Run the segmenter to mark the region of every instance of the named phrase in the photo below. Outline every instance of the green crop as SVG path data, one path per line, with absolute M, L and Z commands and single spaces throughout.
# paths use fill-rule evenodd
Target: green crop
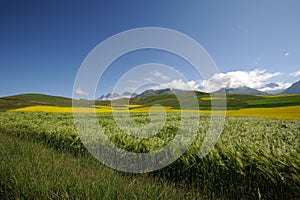
M 229 198 L 243 197 L 250 198 L 258 197 L 271 198 L 295 198 L 300 191 L 300 120 L 283 120 L 242 117 L 228 117 L 221 135 L 213 150 L 204 158 L 198 157 L 202 142 L 208 128 L 210 117 L 201 115 L 199 123 L 198 134 L 189 149 L 175 162 L 163 169 L 150 173 L 155 176 L 164 177 L 176 182 L 199 188 L 203 191 L 217 191 L 228 194 Z M 20 112 L 18 113 L 0 113 L 0 131 L 9 134 L 42 142 L 58 150 L 66 150 L 76 154 L 88 154 L 78 135 L 75 128 L 72 115 L 61 113 L 34 113 Z M 180 113 L 168 113 L 166 122 L 161 130 L 156 134 L 148 138 L 139 138 L 129 135 L 116 124 L 112 115 L 103 113 L 97 116 L 100 125 L 112 143 L 121 148 L 133 152 L 151 152 L 162 148 L 175 137 L 180 124 Z M 149 124 L 150 119 L 147 113 L 130 113 L 132 119 L 140 126 Z M 181 142 L 185 142 L 183 137 Z

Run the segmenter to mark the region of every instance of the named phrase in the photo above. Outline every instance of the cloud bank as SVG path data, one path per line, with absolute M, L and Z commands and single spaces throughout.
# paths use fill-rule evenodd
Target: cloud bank
M 292 85 L 291 83 L 276 82 L 277 86 L 275 87 L 269 87 L 267 86 L 260 88 L 257 89 L 263 92 L 266 92 L 272 94 L 273 94 L 284 91 L 286 89 Z
M 295 77 L 299 77 L 300 75 L 300 70 L 298 71 L 290 74 L 290 75 Z
M 271 88 L 264 86 L 268 83 L 270 83 L 270 79 L 282 74 L 278 72 L 272 73 L 267 72 L 263 70 L 256 69 L 251 71 L 234 71 L 226 73 L 220 73 L 214 74 L 211 78 L 207 80 L 197 81 L 190 81 L 186 82 L 181 79 L 177 79 L 154 87 L 151 89 L 157 89 L 170 88 L 186 90 L 197 90 L 207 92 L 212 92 L 218 90 L 222 88 L 236 88 L 245 86 L 263 91 L 280 90 L 285 89 L 291 85 L 290 83 L 275 82 L 278 86 Z
M 216 74 L 211 78 L 207 80 L 202 81 L 199 88 L 201 91 L 201 89 L 205 91 L 210 92 L 217 90 L 221 88 L 236 88 L 245 86 L 257 89 L 263 87 L 269 79 L 279 75 L 281 74 L 279 72 L 273 73 L 269 73 L 264 70 L 254 70 L 252 71 L 236 71 L 225 73 L 220 73 Z
M 197 81 L 192 81 L 186 82 L 181 79 L 177 79 L 175 80 L 174 80 L 170 82 L 163 84 L 152 87 L 151 89 L 156 89 L 154 90 L 161 89 L 170 88 L 174 89 L 189 90 L 197 90 L 198 86 L 199 88 L 199 83 L 195 82 Z

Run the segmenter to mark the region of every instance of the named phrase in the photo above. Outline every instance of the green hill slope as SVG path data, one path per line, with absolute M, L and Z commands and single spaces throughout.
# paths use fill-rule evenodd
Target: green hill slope
M 68 107 L 72 105 L 72 99 L 63 97 L 47 95 L 43 94 L 21 94 L 19 95 L 9 96 L 0 98 L 0 111 L 6 111 L 6 110 L 19 108 L 31 106 L 40 105 L 46 105 L 57 106 Z
M 226 101 L 228 110 L 232 109 L 249 108 L 265 108 L 276 107 L 289 106 L 300 105 L 300 95 L 286 95 L 264 96 L 252 96 L 248 95 L 228 94 Z M 5 111 L 18 108 L 41 105 L 52 106 L 68 107 L 72 106 L 72 99 L 70 98 L 40 94 L 22 94 L 18 95 L 5 97 L 0 98 L 0 111 Z M 141 98 L 133 98 L 129 100 L 129 104 L 139 104 L 142 106 L 150 106 L 155 104 L 159 104 L 163 106 L 169 106 L 175 108 L 181 108 L 177 97 L 183 97 L 185 103 L 190 106 L 186 109 L 195 109 L 197 105 L 190 104 L 189 100 L 192 96 L 194 92 L 188 91 L 176 95 L 172 94 L 158 94 Z M 195 92 L 198 100 L 199 108 L 202 109 L 211 109 L 211 98 L 210 94 L 198 92 Z M 97 105 L 109 105 L 112 103 L 122 104 L 123 103 L 127 104 L 128 100 L 123 99 L 110 102 L 112 101 L 96 101 L 82 100 L 82 106 L 86 106 L 90 107 L 94 106 L 94 102 Z M 214 97 L 219 97 L 215 93 Z M 216 103 L 218 102 L 218 99 L 215 99 Z
M 291 106 L 300 105 L 300 95 L 295 95 L 261 96 L 255 96 L 235 94 L 227 94 L 226 99 L 227 109 L 254 108 L 265 108 L 274 107 Z M 180 106 L 179 102 L 174 94 L 160 94 L 156 95 L 150 96 L 143 98 L 135 98 L 130 101 L 133 104 L 140 104 L 144 106 L 150 106 L 154 104 L 159 104 L 165 106 L 170 106 L 175 108 L 179 108 Z M 201 109 L 210 109 L 211 105 L 210 94 L 200 93 L 196 93 L 198 100 L 200 110 Z M 218 103 L 218 99 L 216 99 L 215 102 Z M 183 94 L 185 97 L 189 95 Z M 213 97 L 217 97 L 216 93 Z M 195 105 L 191 105 L 191 107 L 195 107 Z

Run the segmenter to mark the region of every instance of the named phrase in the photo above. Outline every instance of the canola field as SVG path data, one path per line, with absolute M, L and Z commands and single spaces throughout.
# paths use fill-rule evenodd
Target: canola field
M 70 113 L 74 112 L 79 113 L 88 113 L 92 112 L 101 113 L 122 112 L 130 112 L 135 113 L 149 112 L 150 107 L 143 107 L 139 105 L 129 105 L 127 106 L 112 107 L 110 106 L 95 106 L 95 108 L 79 107 L 74 108 L 70 107 L 45 106 L 32 106 L 16 109 L 10 110 L 10 112 L 47 112 Z M 255 117 L 267 118 L 282 119 L 293 119 L 300 120 L 300 106 L 283 106 L 285 107 L 263 108 L 243 108 L 236 110 L 226 110 L 226 116 L 239 116 L 250 117 L 248 116 Z M 174 109 L 169 106 L 164 106 L 163 109 L 152 110 L 152 111 L 163 112 L 161 111 L 172 112 L 200 112 L 200 114 L 209 114 L 209 115 L 213 112 L 209 110 L 201 110 L 197 111 L 193 110 L 184 110 Z M 224 114 L 224 111 L 214 111 L 214 114 Z

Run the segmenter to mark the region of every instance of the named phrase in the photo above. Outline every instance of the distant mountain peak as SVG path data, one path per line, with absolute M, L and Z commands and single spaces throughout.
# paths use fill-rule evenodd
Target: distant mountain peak
M 280 86 L 276 83 L 269 83 L 264 86 L 266 87 L 271 88 L 275 88 Z
M 97 100 L 114 100 L 124 98 L 133 98 L 137 96 L 137 94 L 135 93 L 125 92 L 121 94 L 115 92 L 113 93 L 109 93 L 105 95 L 101 95 Z
M 299 81 L 294 83 L 288 88 L 281 93 L 283 94 L 300 94 L 300 79 Z
M 268 93 L 262 92 L 261 91 L 245 86 L 241 86 L 243 87 L 233 88 L 223 88 L 212 93 L 218 94 L 221 93 L 225 92 L 224 91 L 225 89 L 226 94 L 241 94 L 254 96 L 257 95 L 265 95 Z
M 179 94 L 185 92 L 184 90 L 170 88 L 166 88 L 164 89 L 159 89 L 155 90 L 153 89 L 149 89 L 136 96 L 136 98 L 144 98 L 150 96 L 158 95 L 163 94 Z

